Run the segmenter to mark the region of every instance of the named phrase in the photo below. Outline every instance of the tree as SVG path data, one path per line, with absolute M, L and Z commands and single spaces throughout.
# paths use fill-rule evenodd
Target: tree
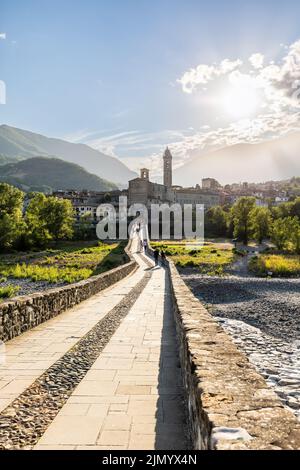
M 288 224 L 288 227 L 290 235 L 290 240 L 293 245 L 294 249 L 297 254 L 300 254 L 300 220 L 296 217 L 292 218 L 291 218 Z
M 226 236 L 227 232 L 227 215 L 225 211 L 219 206 L 210 208 L 205 215 L 205 232 L 213 236 Z
M 282 219 L 290 216 L 290 203 L 282 203 L 275 207 L 273 206 L 271 209 L 272 217 L 275 219 Z
M 51 196 L 46 198 L 46 201 L 41 214 L 43 220 L 46 221 L 46 226 L 48 230 L 51 237 L 56 241 L 63 239 L 68 239 L 72 238 L 73 234 L 74 216 L 74 212 L 72 204 L 69 200 L 56 198 L 56 197 Z
M 280 219 L 275 219 L 272 226 L 271 235 L 271 239 L 273 243 L 274 243 L 278 250 L 283 250 L 286 245 L 289 239 L 290 234 L 289 233 L 289 228 L 287 223 L 286 223 L 288 218 L 278 218 Z
M 104 196 L 104 202 L 108 203 L 111 202 L 111 195 L 108 193 L 107 192 Z
M 5 183 L 0 183 L 0 250 L 15 247 L 21 235 L 24 231 L 24 224 L 22 216 L 24 196 L 24 193 L 18 189 Z
M 81 215 L 75 226 L 75 233 L 74 235 L 75 239 L 80 240 L 86 240 L 90 239 L 95 238 L 95 229 L 93 225 L 92 213 L 88 212 L 82 215 Z
M 297 217 L 300 221 L 300 197 L 297 197 L 291 204 L 290 213 L 291 217 Z
M 234 236 L 242 239 L 243 243 L 247 246 L 249 239 L 251 230 L 250 215 L 255 206 L 255 197 L 240 197 L 237 201 L 233 206 L 231 211 L 232 213 L 234 228 Z
M 264 239 L 269 237 L 272 221 L 270 212 L 268 208 L 260 207 L 256 207 L 251 211 L 250 216 L 251 230 L 255 239 L 261 244 Z
M 298 255 L 300 252 L 300 223 L 297 217 L 288 217 L 280 219 L 276 219 L 273 224 L 272 231 L 272 240 L 278 249 L 281 250 L 285 248 L 289 248 L 289 244 L 292 244 L 293 248 Z
M 52 237 L 49 231 L 48 226 L 48 222 L 45 217 L 45 213 L 47 205 L 47 198 L 44 194 L 40 193 L 32 193 L 30 196 L 30 200 L 26 210 L 25 219 L 27 227 L 27 231 L 25 239 L 25 243 L 30 247 L 36 246 L 43 247 L 50 241 Z

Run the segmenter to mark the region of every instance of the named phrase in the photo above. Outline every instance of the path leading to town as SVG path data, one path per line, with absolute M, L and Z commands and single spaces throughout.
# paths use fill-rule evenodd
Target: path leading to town
M 0 368 L 0 448 L 69 449 L 187 449 L 185 422 L 185 411 L 176 336 L 167 271 L 161 267 L 155 267 L 150 259 L 138 253 L 140 241 L 137 235 L 132 244 L 133 255 L 139 264 L 137 272 L 70 310 L 11 341 L 6 344 L 7 360 Z

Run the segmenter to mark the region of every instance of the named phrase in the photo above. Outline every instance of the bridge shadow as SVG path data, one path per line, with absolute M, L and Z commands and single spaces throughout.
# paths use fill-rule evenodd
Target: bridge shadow
M 165 282 L 164 310 L 159 363 L 158 392 L 158 396 L 156 414 L 155 441 L 155 450 L 185 450 L 190 448 L 188 437 L 186 421 L 186 411 L 183 386 L 180 363 L 178 352 L 179 350 L 173 313 L 173 305 L 171 293 L 169 272 L 166 267 L 162 266 L 158 268 L 164 270 Z
M 129 258 L 125 251 L 126 242 L 121 242 L 104 257 L 97 266 L 93 269 L 93 275 L 97 275 L 124 264 L 128 262 Z

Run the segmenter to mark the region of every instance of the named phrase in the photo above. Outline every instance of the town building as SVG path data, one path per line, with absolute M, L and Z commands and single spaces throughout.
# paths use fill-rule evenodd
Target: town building
M 204 205 L 205 209 L 208 209 L 212 207 L 220 204 L 221 200 L 221 195 L 218 193 L 210 191 L 205 191 L 205 192 L 200 189 L 192 188 L 184 188 L 175 190 L 175 199 L 176 203 L 179 203 L 182 207 L 185 204 L 194 204 L 192 205 L 200 204 Z
M 100 204 L 107 203 L 112 204 L 117 210 L 119 203 L 119 197 L 123 195 L 127 195 L 127 191 L 116 190 L 107 192 L 87 191 L 86 190 L 80 191 L 68 190 L 70 191 L 57 191 L 52 194 L 56 197 L 70 200 L 73 206 L 75 214 L 75 216 L 78 222 L 82 216 L 89 214 L 92 220 L 96 221 L 98 220 L 96 212 L 97 212 L 97 208 Z
M 197 185 L 191 188 L 186 188 L 172 185 L 172 154 L 167 146 L 163 156 L 163 184 L 156 183 L 150 181 L 149 170 L 145 168 L 140 169 L 140 176 L 129 181 L 127 190 L 117 190 L 106 192 L 84 191 L 56 191 L 53 196 L 69 199 L 73 204 L 76 219 L 79 221 L 83 215 L 89 214 L 94 222 L 98 221 L 97 214 L 97 208 L 100 204 L 107 203 L 113 204 L 118 213 L 119 196 L 127 196 L 128 207 L 134 204 L 144 204 L 149 210 L 152 204 L 170 204 L 177 203 L 183 206 L 186 204 L 203 204 L 206 209 L 221 204 L 224 199 L 224 193 L 219 189 L 212 190 L 212 188 L 220 188 L 219 182 L 211 178 L 205 180 L 210 180 L 204 189 Z
M 217 190 L 222 187 L 221 186 L 219 182 L 216 179 L 212 178 L 203 178 L 202 181 L 202 189 L 215 190 Z

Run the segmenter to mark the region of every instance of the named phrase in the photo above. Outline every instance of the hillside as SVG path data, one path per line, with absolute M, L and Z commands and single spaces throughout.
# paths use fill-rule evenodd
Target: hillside
M 38 191 L 49 192 L 60 189 L 64 190 L 71 189 L 79 190 L 83 189 L 99 191 L 108 191 L 116 188 L 116 185 L 89 173 L 84 169 L 78 165 L 72 164 L 56 158 L 49 158 L 37 157 L 28 159 L 15 163 L 11 163 L 6 165 L 0 166 L 0 181 L 14 185 L 25 191 Z
M 182 166 L 174 171 L 174 183 L 188 186 L 198 184 L 202 178 L 209 177 L 214 177 L 223 184 L 242 181 L 255 182 L 261 182 L 271 180 L 281 180 L 300 175 L 300 132 L 276 139 L 255 144 L 238 144 L 207 153 L 195 151 L 190 160 Z
M 9 163 L 14 163 L 14 162 L 22 160 L 22 158 L 20 158 L 16 157 L 16 158 L 4 156 L 0 154 L 0 166 L 5 165 Z
M 117 159 L 102 153 L 84 144 L 75 144 L 62 140 L 53 138 L 49 138 L 42 135 L 19 129 L 5 125 L 0 125 L 0 155 L 4 157 L 22 159 L 34 157 L 57 157 L 68 162 L 74 163 L 84 167 L 87 171 L 107 180 L 112 181 L 120 187 L 127 187 L 128 181 L 137 175 L 130 170 L 121 162 Z

